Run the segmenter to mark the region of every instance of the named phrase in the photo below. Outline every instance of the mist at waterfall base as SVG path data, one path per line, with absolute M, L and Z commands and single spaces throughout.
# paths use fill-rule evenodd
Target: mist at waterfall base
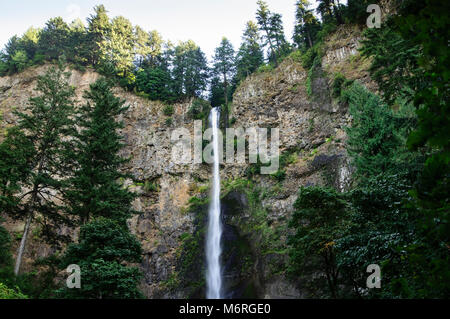
M 207 266 L 206 277 L 207 292 L 206 297 L 209 299 L 218 299 L 223 298 L 222 283 L 222 271 L 220 262 L 221 252 L 221 245 L 222 227 L 221 218 L 220 195 L 219 155 L 219 140 L 218 142 L 219 118 L 220 114 L 218 108 L 213 108 L 210 115 L 210 119 L 213 135 L 213 179 L 211 197 L 208 216 L 208 226 L 206 244 L 206 254 Z

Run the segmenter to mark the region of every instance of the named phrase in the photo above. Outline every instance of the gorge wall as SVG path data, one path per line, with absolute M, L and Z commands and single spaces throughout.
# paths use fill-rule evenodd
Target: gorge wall
M 345 127 L 352 123 L 346 107 L 331 97 L 330 88 L 333 73 L 340 72 L 350 79 L 356 79 L 376 92 L 376 88 L 367 75 L 368 62 L 361 58 L 357 50 L 361 30 L 347 27 L 338 30 L 328 38 L 320 72 L 311 81 L 309 94 L 306 86 L 308 75 L 299 62 L 288 56 L 276 69 L 251 75 L 236 89 L 230 114 L 234 122 L 233 126 L 247 128 L 253 126 L 265 128 L 278 127 L 280 131 L 281 168 L 275 175 L 261 175 L 249 165 L 225 164 L 221 166 L 222 192 L 222 208 L 225 226 L 224 241 L 224 263 L 228 297 L 291 298 L 307 297 L 307 293 L 302 287 L 302 278 L 290 279 L 286 276 L 288 222 L 300 186 L 329 184 L 345 190 L 350 181 L 351 170 L 345 150 Z M 175 127 L 185 127 L 193 133 L 193 121 L 188 112 L 192 102 L 173 104 L 174 112 L 169 123 L 163 111 L 165 105 L 116 88 L 115 93 L 126 101 L 129 108 L 122 120 L 126 123 L 122 133 L 126 147 L 122 154 L 131 160 L 123 169 L 133 175 L 133 180 L 123 181 L 125 185 L 140 195 L 134 202 L 134 208 L 141 213 L 129 220 L 130 229 L 141 241 L 143 249 L 142 269 L 145 275 L 140 288 L 148 298 L 180 298 L 204 296 L 204 228 L 209 195 L 210 166 L 206 164 L 177 165 L 172 162 L 170 135 Z M 14 109 L 23 109 L 36 86 L 36 77 L 45 72 L 48 66 L 31 67 L 19 74 L 0 78 L 0 113 L 2 117 L 1 134 L 4 134 L 4 128 L 15 123 Z M 42 243 L 39 238 L 39 223 L 34 223 L 24 260 L 23 271 L 32 271 L 34 259 L 52 254 L 52 248 Z M 70 84 L 75 86 L 78 101 L 82 103 L 83 91 L 100 76 L 90 69 L 84 72 L 71 70 Z M 7 220 L 6 226 L 14 238 L 14 254 L 24 226 L 23 222 Z

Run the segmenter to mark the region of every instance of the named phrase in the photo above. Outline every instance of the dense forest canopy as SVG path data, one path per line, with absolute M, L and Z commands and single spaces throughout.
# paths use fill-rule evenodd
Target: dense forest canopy
M 15 111 L 20 122 L 8 130 L 0 146 L 0 213 L 27 221 L 15 265 L 10 252 L 11 238 L 4 228 L 0 227 L 0 297 L 135 298 L 143 297 L 137 287 L 142 275 L 132 264 L 140 261 L 141 245 L 128 229 L 126 221 L 135 213 L 131 206 L 135 195 L 121 184 L 126 176 L 119 169 L 127 161 L 119 155 L 124 145 L 118 131 L 123 125 L 116 120 L 126 111 L 125 103 L 111 92 L 115 84 L 146 98 L 166 102 L 165 115 L 173 114 L 171 103 L 194 98 L 190 112 L 194 119 L 206 119 L 210 106 L 221 107 L 225 115 L 225 126 L 233 125 L 227 114 L 235 91 L 243 80 L 256 72 L 270 72 L 287 59 L 301 64 L 310 77 L 321 66 L 325 38 L 342 25 L 365 25 L 368 5 L 379 1 L 349 0 L 345 6 L 337 0 L 320 0 L 315 11 L 307 0 L 297 0 L 293 6 L 296 21 L 293 38 L 286 39 L 281 15 L 272 11 L 264 1 L 259 0 L 254 19 L 244 24 L 241 45 L 235 48 L 228 39 L 219 35 L 213 60 L 209 61 L 198 45 L 190 40 L 175 44 L 164 40 L 158 31 L 148 32 L 121 16 L 111 18 L 103 5 L 96 6 L 86 25 L 78 19 L 69 24 L 59 17 L 50 19 L 43 29 L 30 28 L 21 37 L 13 36 L 0 54 L 0 75 L 10 75 L 49 61 L 59 65 L 38 78 L 37 97 L 31 98 L 25 112 Z M 347 130 L 346 148 L 354 170 L 351 187 L 345 191 L 329 185 L 300 188 L 289 227 L 287 274 L 292 278 L 307 276 L 307 287 L 314 287 L 311 296 L 338 298 L 445 298 L 450 295 L 450 201 L 450 169 L 449 50 L 449 3 L 437 0 L 391 1 L 395 14 L 385 17 L 381 28 L 366 28 L 362 35 L 360 53 L 370 60 L 369 74 L 379 87 L 379 93 L 372 92 L 356 81 L 350 81 L 341 74 L 329 74 L 333 98 L 336 102 L 347 107 L 353 123 Z M 38 220 L 43 225 L 42 238 L 51 245 L 56 254 L 38 262 L 48 270 L 42 274 L 20 273 L 21 260 L 30 224 Z M 81 71 L 90 66 L 103 75 L 85 94 L 86 104 L 79 107 L 74 100 L 74 89 L 67 83 L 66 62 Z M 91 283 L 76 291 L 62 288 L 53 279 L 75 259 L 88 276 Z M 375 260 L 382 266 L 384 289 L 367 291 L 365 274 L 360 272 Z M 78 241 L 55 231 L 59 225 L 81 229 Z M 285 172 L 282 167 L 274 177 L 282 181 Z

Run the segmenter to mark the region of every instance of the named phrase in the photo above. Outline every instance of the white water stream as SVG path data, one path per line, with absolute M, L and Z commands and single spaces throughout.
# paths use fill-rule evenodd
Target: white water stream
M 221 221 L 220 192 L 219 158 L 219 143 L 218 139 L 219 121 L 219 112 L 217 108 L 212 108 L 210 117 L 213 135 L 213 180 L 210 207 L 209 208 L 208 225 L 206 245 L 207 271 L 207 299 L 218 299 L 222 298 L 222 272 L 220 263 L 222 226 Z

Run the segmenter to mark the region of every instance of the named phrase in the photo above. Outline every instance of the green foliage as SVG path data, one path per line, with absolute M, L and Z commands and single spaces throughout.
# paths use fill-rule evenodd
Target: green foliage
M 166 105 L 163 110 L 164 115 L 167 116 L 172 116 L 174 113 L 174 109 L 173 105 Z
M 220 78 L 221 85 L 223 88 L 224 101 L 224 105 L 228 105 L 229 95 L 229 89 L 230 81 L 234 75 L 235 71 L 235 53 L 233 47 L 231 43 L 227 38 L 223 37 L 219 47 L 215 48 L 215 57 L 214 55 L 212 74 Z M 228 112 L 224 115 L 228 117 Z
M 169 86 L 171 79 L 169 70 L 167 70 L 163 65 L 161 66 L 150 67 L 141 68 L 137 71 L 136 78 L 136 88 L 138 92 L 144 92 L 150 100 L 172 101 L 173 97 L 173 94 Z
M 127 161 L 118 154 L 123 147 L 122 136 L 116 131 L 123 127 L 123 123 L 117 121 L 117 117 L 124 113 L 127 108 L 123 106 L 124 101 L 114 96 L 112 92 L 112 83 L 104 79 L 101 79 L 90 85 L 90 90 L 85 93 L 86 103 L 81 109 L 81 113 L 76 120 L 81 130 L 75 134 L 71 149 L 66 156 L 74 160 L 73 164 L 76 168 L 76 174 L 68 180 L 65 196 L 69 203 L 69 211 L 78 219 L 81 224 L 88 222 L 91 218 L 101 216 L 125 222 L 132 214 L 131 203 L 135 196 L 120 185 L 117 181 L 127 176 L 119 171 L 119 168 Z
M 272 71 L 274 69 L 273 65 L 267 64 L 263 64 L 265 65 L 261 65 L 257 70 L 257 72 L 261 73 L 268 72 Z
M 285 178 L 286 176 L 286 172 L 284 170 L 280 170 L 280 169 L 275 172 L 276 173 L 271 174 L 271 178 L 272 177 L 278 181 L 278 182 L 282 182 Z
M 246 28 L 243 34 L 242 43 L 237 53 L 236 60 L 236 74 L 235 83 L 239 83 L 241 81 L 246 77 L 257 70 L 264 62 L 264 57 L 261 45 L 261 38 L 258 32 L 258 27 L 254 21 L 250 21 L 246 23 Z
M 416 45 L 412 45 L 410 41 L 402 39 L 400 35 L 392 30 L 388 25 L 384 25 L 381 29 L 368 29 L 363 33 L 364 37 L 361 52 L 363 56 L 373 56 L 372 63 L 369 70 L 373 79 L 377 82 L 383 94 L 383 99 L 391 106 L 399 97 L 406 99 L 409 103 L 413 98 L 414 91 L 424 85 L 424 71 L 419 68 L 417 62 L 417 57 L 420 52 L 420 47 Z
M 141 246 L 137 239 L 128 231 L 127 226 L 110 219 L 99 218 L 81 227 L 80 234 L 79 243 L 69 245 L 66 252 L 62 258 L 61 267 L 64 268 L 71 264 L 76 264 L 80 266 L 81 272 L 81 289 L 72 289 L 62 288 L 57 291 L 57 296 L 65 298 L 142 298 L 142 295 L 137 288 L 142 275 L 138 268 L 124 265 L 125 262 L 130 263 L 138 263 L 141 259 Z
M 290 53 L 290 46 L 285 38 L 283 26 L 281 19 L 282 18 L 280 14 L 271 12 L 268 7 L 265 1 L 260 0 L 257 2 L 258 8 L 256 13 L 256 17 L 259 29 L 263 34 L 263 47 L 268 47 L 268 51 L 269 61 L 273 63 L 277 66 L 280 58 Z
M 377 0 L 347 0 L 347 6 L 341 8 L 342 13 L 344 20 L 347 24 L 354 24 L 365 25 L 367 18 L 370 13 L 367 13 L 367 7 L 371 4 L 377 4 L 381 1 Z
M 177 96 L 192 97 L 198 97 L 206 87 L 208 75 L 208 69 L 206 57 L 201 50 L 193 41 L 189 40 L 189 41 L 180 43 L 179 45 L 175 47 L 172 65 L 172 74 L 174 91 Z
M 360 177 L 375 176 L 384 172 L 389 172 L 396 167 L 398 156 L 397 152 L 402 142 L 395 133 L 396 120 L 393 113 L 386 104 L 382 103 L 381 99 L 357 83 L 355 83 L 343 93 L 349 103 L 349 110 L 353 118 L 353 123 L 352 128 L 347 130 L 349 138 L 348 143 L 348 152 L 352 158 L 355 166 Z
M 316 56 L 308 72 L 307 78 L 306 81 L 306 87 L 308 95 L 308 96 L 312 97 L 314 92 L 313 91 L 313 84 L 314 78 L 318 76 L 321 72 L 321 62 L 320 57 Z
M 17 126 L 9 130 L 6 138 L 0 147 L 2 158 L 0 162 L 0 178 L 8 184 L 2 185 L 2 193 L 0 197 L 0 210 L 16 218 L 27 219 L 37 215 L 43 216 L 42 222 L 43 226 L 42 239 L 47 241 L 56 247 L 67 238 L 56 231 L 57 225 L 70 224 L 70 220 L 61 208 L 56 200 L 62 191 L 65 177 L 69 172 L 68 164 L 64 155 L 67 148 L 67 139 L 73 126 L 74 102 L 74 90 L 67 82 L 69 74 L 63 72 L 63 65 L 58 68 L 50 68 L 46 74 L 38 77 L 37 86 L 37 96 L 31 98 L 24 112 L 14 112 L 19 120 Z M 26 243 L 26 237 L 21 239 Z M 29 195 L 24 199 L 23 194 Z
M 7 286 L 0 282 L 0 299 L 28 299 L 28 297 L 20 292 L 20 290 L 16 290 L 8 288 Z
M 13 261 L 12 256 L 10 251 L 11 249 L 11 238 L 7 230 L 0 224 L 0 282 L 7 284 L 14 283 L 13 276 L 13 266 L 12 268 Z
M 338 279 L 339 271 L 336 262 L 336 255 L 335 248 L 336 240 L 342 237 L 348 227 L 347 216 L 347 204 L 343 195 L 338 193 L 333 189 L 326 189 L 318 187 L 302 188 L 299 191 L 298 197 L 294 205 L 295 210 L 289 225 L 295 231 L 294 235 L 289 237 L 288 244 L 291 247 L 289 252 L 290 260 L 289 272 L 293 275 L 304 275 L 307 273 L 313 273 L 319 270 L 325 274 L 329 293 L 335 299 L 338 295 Z M 317 280 L 325 280 L 322 276 Z
M 336 74 L 333 80 L 331 88 L 332 90 L 332 96 L 335 98 L 340 97 L 343 84 L 345 83 L 346 79 L 341 73 L 337 73 L 339 74 Z
M 22 50 L 18 50 L 12 57 L 12 63 L 15 69 L 19 72 L 23 71 L 28 65 L 28 58 L 26 52 Z
M 318 19 L 314 16 L 312 10 L 308 9 L 310 3 L 305 0 L 298 0 L 296 3 L 296 24 L 294 30 L 293 39 L 298 48 L 310 48 L 314 45 L 314 41 L 318 32 L 320 28 L 320 23 Z
M 211 109 L 211 105 L 207 101 L 200 99 L 194 99 L 188 111 L 189 116 L 194 119 L 197 120 L 206 120 L 208 117 Z

